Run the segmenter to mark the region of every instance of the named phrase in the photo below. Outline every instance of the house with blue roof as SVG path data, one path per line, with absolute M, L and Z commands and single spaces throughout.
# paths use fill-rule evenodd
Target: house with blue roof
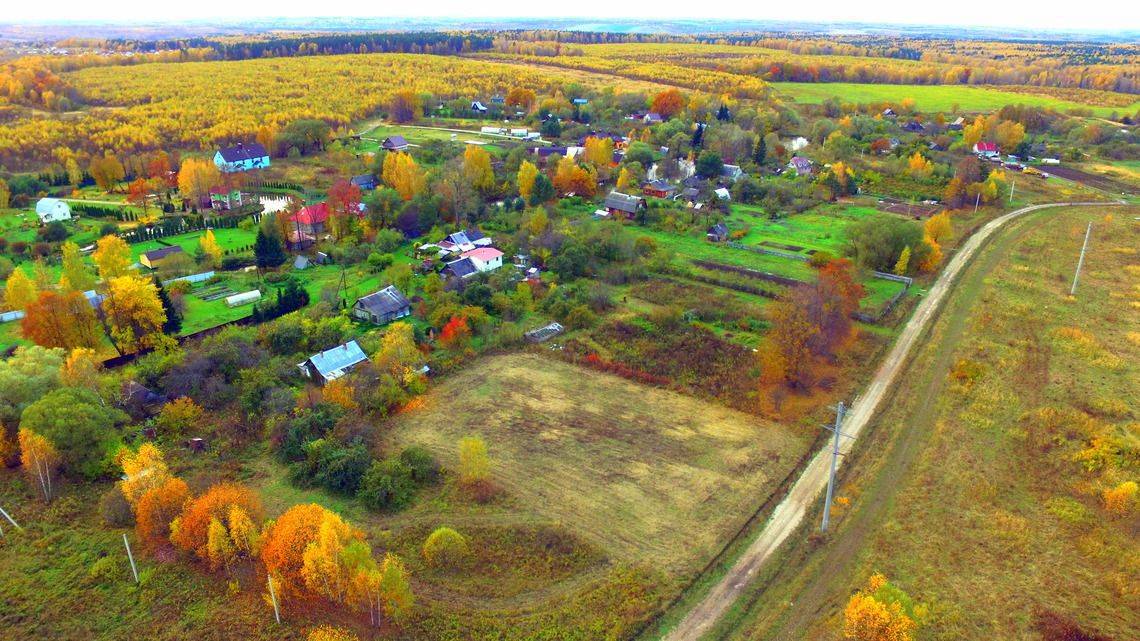
M 369 360 L 355 340 L 351 340 L 346 343 L 313 355 L 298 365 L 304 375 L 322 385 L 343 376 L 359 364 Z

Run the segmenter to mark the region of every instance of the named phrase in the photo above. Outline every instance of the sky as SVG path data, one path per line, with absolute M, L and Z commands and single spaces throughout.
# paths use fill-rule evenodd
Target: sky
M 601 19 L 656 16 L 663 19 L 784 20 L 971 26 L 1006 26 L 1020 29 L 1130 31 L 1140 30 L 1140 0 L 1083 0 L 1077 3 L 1054 0 L 969 0 L 918 2 L 911 0 L 812 0 L 805 2 L 742 0 L 722 0 L 709 4 L 677 0 L 661 0 L 649 3 L 622 3 L 611 0 L 574 0 L 566 4 L 515 0 L 431 0 L 427 2 L 385 2 L 381 0 L 340 0 L 330 6 L 294 0 L 193 0 L 189 2 L 154 2 L 150 0 L 114 0 L 105 3 L 86 0 L 55 0 L 51 2 L 18 2 L 10 0 L 0 16 L 0 22 L 119 21 L 141 22 L 255 18 L 263 20 L 279 17 L 308 17 L 324 12 L 330 15 L 356 17 L 410 17 L 495 18 L 582 17 L 584 23 Z

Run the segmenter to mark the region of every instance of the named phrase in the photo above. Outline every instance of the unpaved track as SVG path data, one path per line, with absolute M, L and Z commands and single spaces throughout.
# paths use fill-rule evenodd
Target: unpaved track
M 691 611 L 664 637 L 665 641 L 697 641 L 712 628 L 748 585 L 761 567 L 801 523 L 805 514 L 827 485 L 832 443 L 829 439 L 810 461 L 785 498 L 780 502 L 756 537 L 725 575 Z M 1002 226 L 1021 215 L 1044 208 L 1081 205 L 1110 206 L 1122 203 L 1086 202 L 1082 203 L 1058 203 L 1029 206 L 1005 214 L 984 225 L 960 247 L 917 308 L 866 389 L 846 415 L 843 424 L 843 433 L 852 438 L 840 439 L 840 453 L 850 452 L 905 364 L 912 349 L 938 311 L 959 275 L 984 243 Z M 838 460 L 841 466 L 845 457 Z

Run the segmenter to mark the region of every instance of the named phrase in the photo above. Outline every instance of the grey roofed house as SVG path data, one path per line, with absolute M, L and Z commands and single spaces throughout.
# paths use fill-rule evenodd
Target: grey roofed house
M 605 208 L 612 213 L 622 213 L 631 217 L 640 210 L 646 208 L 646 203 L 644 198 L 637 196 L 629 195 L 615 191 L 611 191 L 606 197 L 604 203 Z
M 737 165 L 728 164 L 724 164 L 722 170 L 722 177 L 735 181 L 742 177 L 744 173 L 741 167 Z
M 692 175 L 682 180 L 682 186 L 686 188 L 690 188 L 699 189 L 705 185 L 705 181 L 698 176 Z
M 810 174 L 812 171 L 812 164 L 810 160 L 801 156 L 794 156 L 788 164 L 788 167 L 795 170 L 797 174 L 804 175 Z
M 410 315 L 410 301 L 394 286 L 390 286 L 357 300 L 352 309 L 352 317 L 378 324 L 383 324 Z
M 382 141 L 381 146 L 384 149 L 388 151 L 403 151 L 407 149 L 409 145 L 405 138 L 401 135 L 394 135 L 386 138 Z
M 478 273 L 478 270 L 471 258 L 461 258 L 461 259 L 447 263 L 442 271 L 447 276 L 462 279 L 468 278 Z
M 722 221 L 709 228 L 706 235 L 708 240 L 716 242 L 723 242 L 727 240 L 729 235 L 729 231 L 726 225 Z
M 376 189 L 377 183 L 376 177 L 368 173 L 363 175 L 355 176 L 351 179 L 351 182 L 362 190 L 369 191 Z
M 341 377 L 352 368 L 368 359 L 359 345 L 354 339 L 346 343 L 313 355 L 303 362 L 297 365 L 306 376 L 324 383 Z
M 697 188 L 693 187 L 687 187 L 681 191 L 678 197 L 687 200 L 695 200 L 699 196 L 700 192 Z
M 250 161 L 256 161 L 260 159 L 268 157 L 268 153 L 265 147 L 260 143 L 239 143 L 232 146 L 219 149 L 218 152 L 222 159 L 227 163 L 240 163 Z
M 921 123 L 917 121 L 909 121 L 902 126 L 902 129 L 912 132 L 916 132 L 920 133 L 925 131 L 925 126 Z
M 654 124 L 664 122 L 664 118 L 659 113 L 653 112 L 648 112 L 642 119 L 644 123 L 650 124 Z

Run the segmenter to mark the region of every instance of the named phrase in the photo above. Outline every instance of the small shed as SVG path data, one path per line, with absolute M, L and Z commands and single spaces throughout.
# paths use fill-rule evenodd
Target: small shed
M 231 308 L 253 303 L 261 299 L 261 291 L 256 289 L 232 295 L 225 298 L 226 305 Z
M 716 242 L 724 242 L 728 240 L 729 235 L 729 231 L 726 225 L 722 221 L 710 227 L 707 232 L 706 236 L 709 241 Z
M 182 247 L 175 245 L 160 248 L 142 253 L 139 258 L 139 263 L 148 268 L 152 269 L 156 269 L 160 261 L 174 254 L 183 253 Z
M 385 150 L 391 152 L 402 152 L 408 150 L 409 144 L 402 135 L 394 135 L 386 138 L 381 142 L 381 147 Z
M 646 196 L 650 196 L 660 198 L 671 198 L 676 192 L 677 188 L 668 182 L 663 180 L 654 180 L 643 185 L 643 192 Z

